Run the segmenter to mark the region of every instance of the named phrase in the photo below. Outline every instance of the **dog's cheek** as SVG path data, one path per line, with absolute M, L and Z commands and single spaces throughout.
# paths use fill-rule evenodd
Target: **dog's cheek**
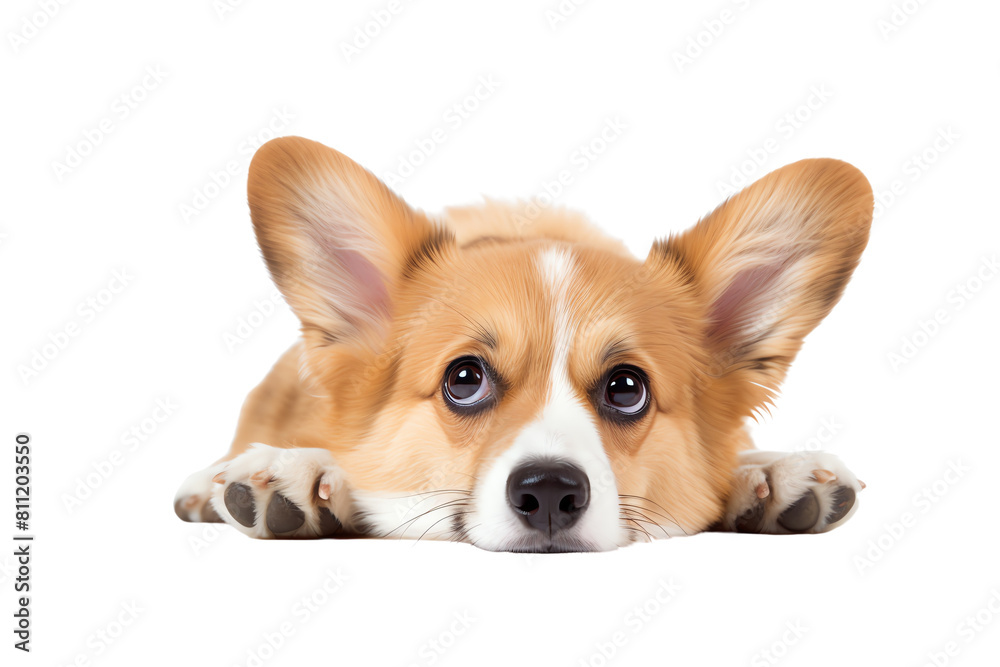
M 471 477 L 469 452 L 453 444 L 447 430 L 430 401 L 415 401 L 398 409 L 385 413 L 365 438 L 363 446 L 352 448 L 340 455 L 341 464 L 353 477 L 361 488 L 375 492 L 421 492 L 447 488 L 467 488 Z
M 692 422 L 658 414 L 646 437 L 630 452 L 608 452 L 617 479 L 621 503 L 624 509 L 630 504 L 674 533 L 690 533 L 702 530 L 717 520 L 724 506 L 722 471 L 718 471 L 709 459 L 704 456 Z

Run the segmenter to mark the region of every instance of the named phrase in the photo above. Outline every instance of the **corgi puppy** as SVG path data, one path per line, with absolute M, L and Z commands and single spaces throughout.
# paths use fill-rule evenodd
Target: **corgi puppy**
M 863 484 L 836 457 L 822 452 L 788 453 L 757 451 L 748 436 L 747 421 L 773 398 L 804 338 L 838 302 L 866 245 L 873 213 L 873 194 L 867 179 L 850 164 L 830 159 L 805 160 L 777 169 L 723 203 L 686 232 L 655 243 L 642 261 L 572 212 L 491 202 L 432 216 L 411 208 L 367 170 L 335 150 L 305 139 L 287 136 L 267 143 L 255 154 L 249 171 L 248 198 L 256 237 L 272 278 L 301 323 L 302 336 L 246 399 L 229 454 L 185 480 L 174 501 L 177 514 L 187 521 L 221 521 L 257 538 L 381 537 L 451 539 L 498 551 L 544 552 L 609 550 L 641 540 L 715 530 L 780 534 L 825 532 L 844 523 L 854 513 Z

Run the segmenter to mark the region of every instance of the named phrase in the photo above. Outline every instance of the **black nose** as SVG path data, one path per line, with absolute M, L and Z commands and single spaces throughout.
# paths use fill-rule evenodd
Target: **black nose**
M 539 460 L 522 464 L 513 470 L 507 481 L 507 491 L 508 499 L 514 511 L 522 517 L 526 524 L 550 536 L 573 525 L 583 513 L 589 502 L 590 490 L 589 481 L 585 473 L 576 466 L 564 462 Z

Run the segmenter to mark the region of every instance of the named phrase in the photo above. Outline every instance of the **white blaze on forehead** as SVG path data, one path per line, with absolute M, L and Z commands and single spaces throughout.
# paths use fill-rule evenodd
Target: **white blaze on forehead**
M 565 248 L 548 248 L 540 253 L 538 263 L 552 310 L 552 360 L 546 402 L 539 415 L 518 434 L 512 445 L 492 462 L 475 491 L 474 509 L 466 524 L 476 526 L 468 536 L 479 546 L 489 549 L 509 548 L 531 538 L 533 531 L 524 526 L 508 505 L 506 497 L 507 479 L 514 468 L 531 458 L 551 458 L 575 464 L 587 474 L 591 489 L 591 497 L 588 509 L 568 534 L 592 549 L 609 550 L 628 542 L 620 523 L 617 487 L 600 435 L 592 416 L 576 394 L 568 376 L 568 360 L 577 326 L 571 304 L 575 278 L 575 270 L 571 253 Z
M 546 288 L 552 301 L 553 329 L 553 358 L 550 377 L 550 387 L 554 390 L 557 385 L 565 379 L 568 383 L 567 370 L 567 359 L 572 343 L 575 328 L 569 310 L 570 291 L 574 278 L 573 260 L 568 250 L 561 248 L 548 248 L 541 253 L 539 261 Z
M 540 264 L 547 287 L 554 292 L 558 292 L 566 288 L 567 280 L 574 271 L 572 258 L 568 250 L 564 248 L 552 247 L 540 252 Z

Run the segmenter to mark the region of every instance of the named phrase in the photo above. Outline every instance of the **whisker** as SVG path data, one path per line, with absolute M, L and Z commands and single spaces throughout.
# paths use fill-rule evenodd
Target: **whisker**
M 384 535 L 382 537 L 389 537 L 391 534 L 430 513 L 444 508 L 459 505 L 466 505 L 468 500 L 463 498 L 444 502 L 402 523 L 398 526 Z M 399 538 L 402 539 L 402 534 Z
M 669 539 L 670 535 L 664 527 L 657 522 L 652 520 L 646 515 L 639 511 L 635 509 L 623 508 L 623 512 L 630 512 L 634 515 L 638 515 L 643 519 L 645 523 L 655 526 L 663 532 L 665 537 Z
M 645 520 L 650 523 L 657 526 L 663 532 L 666 537 L 670 537 L 669 532 L 657 521 L 648 516 L 645 512 L 649 512 L 655 514 L 659 514 L 646 508 L 641 508 L 626 504 L 621 505 L 623 511 L 627 511 L 635 515 L 641 516 Z M 677 524 L 671 520 L 667 519 L 672 523 Z
M 676 522 L 672 518 L 665 515 L 649 508 L 644 507 L 637 505 L 626 503 L 620 503 L 620 507 L 629 508 L 636 510 L 641 510 L 650 514 L 653 514 L 661 517 L 676 525 Z
M 461 511 L 446 516 L 436 521 L 427 528 L 417 539 L 414 544 L 422 539 L 433 527 L 437 525 L 442 521 L 446 520 L 453 519 L 458 516 L 470 513 L 465 511 Z
M 622 526 L 629 534 L 631 543 L 632 542 L 638 541 L 639 537 L 642 533 L 632 526 L 626 524 Z
M 689 535 L 685 529 L 676 520 L 663 506 L 645 497 L 625 494 L 619 494 L 619 498 L 630 498 L 646 502 L 651 504 L 662 510 L 674 525 L 686 535 Z
M 631 521 L 635 522 L 639 524 L 643 524 L 647 525 L 654 526 L 661 529 L 663 528 L 654 522 L 644 519 L 638 517 L 634 515 L 628 514 L 622 514 L 621 517 L 622 519 Z
M 396 497 L 400 499 L 405 498 L 415 497 L 423 495 L 432 495 L 444 493 L 456 493 L 471 494 L 471 490 L 461 489 L 436 489 L 429 491 L 424 491 L 406 495 L 398 496 Z
M 425 492 L 430 495 L 420 500 L 413 503 L 402 516 L 401 518 L 405 518 L 408 515 L 420 504 L 437 496 L 452 493 L 456 493 L 461 494 L 467 497 L 467 496 L 471 495 L 471 492 L 447 490 L 440 490 L 442 491 L 430 492 Z M 399 499 L 413 497 L 416 496 L 403 496 Z
M 653 539 L 651 534 L 644 528 L 641 525 L 638 521 L 627 517 L 621 517 L 626 521 L 630 522 L 635 523 L 639 530 L 646 535 L 648 541 L 652 542 Z

